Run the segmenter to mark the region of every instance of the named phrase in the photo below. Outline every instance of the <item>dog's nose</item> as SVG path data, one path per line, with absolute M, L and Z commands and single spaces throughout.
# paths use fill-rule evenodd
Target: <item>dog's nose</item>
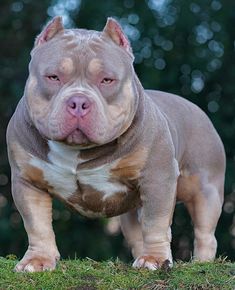
M 78 96 L 73 96 L 68 99 L 67 104 L 67 109 L 69 113 L 76 117 L 82 117 L 86 115 L 90 110 L 91 106 L 91 102 L 88 99 L 88 98 L 82 95 L 76 95 Z

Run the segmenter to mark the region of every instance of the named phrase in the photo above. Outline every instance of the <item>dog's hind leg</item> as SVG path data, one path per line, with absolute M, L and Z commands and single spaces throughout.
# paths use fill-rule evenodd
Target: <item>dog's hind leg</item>
M 216 177 L 210 178 L 204 178 L 201 173 L 185 177 L 181 176 L 178 181 L 178 186 L 179 196 L 183 196 L 183 192 L 187 193 L 182 200 L 185 204 L 189 212 L 193 222 L 194 226 L 194 260 L 207 261 L 212 260 L 215 258 L 217 246 L 217 242 L 215 236 L 215 231 L 217 224 L 219 218 L 221 213 L 223 201 L 223 187 L 224 179 L 221 175 Z
M 138 215 L 136 210 L 132 211 L 128 212 L 120 216 L 120 223 L 122 231 L 122 232 L 128 244 L 131 248 L 132 254 L 134 258 L 136 258 L 143 253 L 143 241 L 142 234 L 139 221 L 138 220 Z

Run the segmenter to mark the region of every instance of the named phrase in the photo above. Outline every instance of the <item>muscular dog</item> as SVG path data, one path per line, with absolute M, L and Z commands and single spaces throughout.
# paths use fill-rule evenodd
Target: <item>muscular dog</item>
M 56 197 L 87 217 L 120 216 L 121 228 L 135 259 L 133 266 L 139 268 L 158 269 L 166 260 L 172 265 L 172 257 L 170 245 L 172 217 L 176 200 L 184 202 L 192 218 L 195 236 L 194 247 L 194 258 L 202 261 L 215 259 L 217 244 L 214 234 L 221 211 L 223 196 L 225 161 L 224 149 L 219 137 L 206 115 L 195 105 L 177 96 L 159 91 L 144 90 L 133 69 L 133 54 L 128 40 L 118 23 L 113 19 L 109 18 L 102 32 L 79 29 L 64 29 L 61 18 L 57 16 L 47 25 L 36 39 L 29 68 L 29 77 L 26 84 L 25 91 L 9 124 L 7 134 L 8 150 L 12 173 L 12 191 L 15 203 L 23 219 L 29 242 L 29 247 L 23 258 L 16 266 L 16 271 L 41 271 L 54 269 L 59 256 L 52 227 L 52 198 Z

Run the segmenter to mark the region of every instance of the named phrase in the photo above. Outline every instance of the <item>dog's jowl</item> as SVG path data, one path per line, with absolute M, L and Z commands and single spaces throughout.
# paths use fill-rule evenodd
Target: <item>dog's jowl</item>
M 15 203 L 23 219 L 29 242 L 28 250 L 16 267 L 15 271 L 41 271 L 54 269 L 60 256 L 56 245 L 52 224 L 52 198 L 56 197 L 83 215 L 90 217 L 113 216 L 120 216 L 121 228 L 135 259 L 133 266 L 139 268 L 156 269 L 167 263 L 172 264 L 171 247 L 171 226 L 173 213 L 176 201 L 182 201 L 186 206 L 191 216 L 194 226 L 194 258 L 202 261 L 215 259 L 217 244 L 214 234 L 221 211 L 223 196 L 225 161 L 224 149 L 219 137 L 208 118 L 197 106 L 177 96 L 159 91 L 144 90 L 133 69 L 133 54 L 128 40 L 115 20 L 109 18 L 102 32 L 79 29 L 64 29 L 60 16 L 56 17 L 47 25 L 36 39 L 29 68 L 29 74 L 24 93 L 8 126 L 7 136 L 9 157 L 12 173 L 12 191 Z

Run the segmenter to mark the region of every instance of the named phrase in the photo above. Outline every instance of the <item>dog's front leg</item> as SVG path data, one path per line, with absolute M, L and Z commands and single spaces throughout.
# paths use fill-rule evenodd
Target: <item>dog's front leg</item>
M 147 268 L 153 270 L 159 268 L 166 263 L 170 266 L 172 265 L 172 258 L 170 245 L 171 239 L 171 230 L 170 228 L 172 220 L 173 211 L 175 206 L 177 178 L 179 174 L 178 163 L 171 154 L 163 154 L 165 153 L 159 155 L 159 160 L 155 161 L 158 166 L 154 172 L 146 171 L 141 184 L 140 188 L 142 204 L 142 207 L 139 212 L 139 216 L 143 238 L 143 252 L 134 262 L 133 266 L 137 268 Z M 153 162 L 149 168 L 153 169 Z
M 15 271 L 19 272 L 21 271 L 34 272 L 38 271 L 51 270 L 55 269 L 56 263 L 60 256 L 56 246 L 55 237 L 52 227 L 52 199 L 49 194 L 34 187 L 13 174 L 12 183 L 12 192 L 15 203 L 23 219 L 25 228 L 27 232 L 29 244 L 28 249 L 20 262 L 15 266 Z

